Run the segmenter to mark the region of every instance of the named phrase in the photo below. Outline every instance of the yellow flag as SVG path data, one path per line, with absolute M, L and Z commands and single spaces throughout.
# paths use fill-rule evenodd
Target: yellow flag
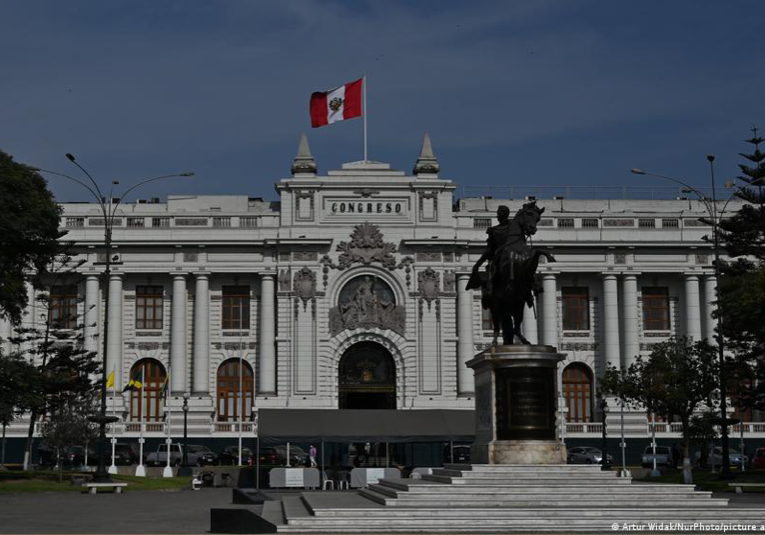
M 107 380 L 106 387 L 108 388 L 112 388 L 114 385 L 114 371 L 113 371 L 108 375 Z

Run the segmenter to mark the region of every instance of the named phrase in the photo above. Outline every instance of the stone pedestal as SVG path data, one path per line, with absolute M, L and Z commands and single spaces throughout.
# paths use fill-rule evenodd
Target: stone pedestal
M 471 462 L 475 464 L 566 464 L 566 447 L 557 439 L 557 364 L 566 357 L 551 346 L 539 345 L 514 345 L 510 346 L 492 346 L 466 363 L 475 373 L 476 425 L 476 439 L 471 448 Z

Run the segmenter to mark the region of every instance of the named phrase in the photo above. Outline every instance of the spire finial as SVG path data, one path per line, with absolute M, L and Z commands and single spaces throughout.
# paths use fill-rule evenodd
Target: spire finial
M 433 152 L 430 138 L 428 133 L 425 133 L 420 154 L 416 162 L 412 173 L 417 176 L 424 175 L 430 175 L 437 176 L 440 169 L 438 161 Z
M 315 176 L 317 169 L 316 163 L 311 153 L 306 134 L 303 132 L 301 135 L 297 154 L 291 167 L 292 176 L 301 175 L 306 175 Z

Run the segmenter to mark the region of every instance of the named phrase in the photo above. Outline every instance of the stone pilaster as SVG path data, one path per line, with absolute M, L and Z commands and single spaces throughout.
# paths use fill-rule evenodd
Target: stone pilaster
M 557 347 L 558 343 L 558 326 L 557 303 L 557 291 L 556 274 L 546 273 L 543 276 L 542 309 L 542 344 Z
M 694 274 L 685 274 L 685 315 L 686 335 L 696 341 L 701 340 L 702 336 L 701 331 L 700 297 L 699 292 L 699 284 L 698 275 Z
M 620 368 L 621 365 L 620 358 L 619 315 L 618 310 L 618 287 L 617 276 L 614 274 L 603 274 L 603 331 L 605 364 Z
M 706 313 L 704 319 L 704 326 L 705 330 L 704 335 L 712 344 L 715 340 L 715 330 L 717 326 L 717 320 L 711 315 L 716 309 L 715 303 L 717 299 L 716 289 L 717 285 L 717 281 L 715 275 L 708 275 L 704 277 L 704 288 Z
M 632 273 L 624 274 L 623 283 L 623 321 L 624 345 L 623 362 L 625 370 L 634 362 L 636 357 L 640 353 L 639 336 L 638 311 L 637 278 L 637 274 Z
M 193 393 L 208 394 L 209 388 L 210 329 L 209 308 L 210 299 L 209 294 L 209 273 L 195 273 L 194 335 L 193 372 Z
M 474 381 L 474 375 L 471 369 L 466 366 L 467 362 L 475 356 L 472 316 L 473 312 L 473 298 L 472 291 L 466 288 L 470 275 L 466 273 L 457 275 L 457 320 L 458 342 L 457 351 L 458 395 L 473 395 L 475 390 Z
M 276 391 L 276 367 L 275 344 L 275 277 L 274 273 L 263 273 L 261 277 L 261 303 L 259 332 L 260 338 L 259 372 L 258 377 L 259 383 L 258 394 L 262 396 L 267 395 L 274 395 Z
M 173 274 L 173 288 L 171 312 L 170 370 L 170 384 L 173 392 L 185 392 L 187 388 L 186 374 L 187 370 L 186 362 L 187 346 L 187 332 L 186 277 L 185 273 Z
M 84 328 L 84 350 L 98 353 L 99 350 L 98 337 L 100 330 L 99 299 L 99 275 L 95 274 L 86 274 L 85 295 Z M 107 374 L 111 372 L 111 370 L 107 370 Z
M 123 274 L 111 272 L 109 279 L 109 303 L 107 312 L 108 324 L 108 334 L 106 364 L 107 368 L 107 376 L 113 369 L 115 372 L 115 388 L 121 391 L 123 340 Z

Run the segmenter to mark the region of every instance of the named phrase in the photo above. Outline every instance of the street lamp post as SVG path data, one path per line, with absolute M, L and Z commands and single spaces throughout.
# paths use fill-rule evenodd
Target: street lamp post
M 632 174 L 652 176 L 671 181 L 680 185 L 697 195 L 704 206 L 712 221 L 713 229 L 713 236 L 714 274 L 717 282 L 716 291 L 719 326 L 718 324 L 717 340 L 719 363 L 719 379 L 721 422 L 721 432 L 722 462 L 720 478 L 727 479 L 731 478 L 729 450 L 729 434 L 727 412 L 727 390 L 725 368 L 723 318 L 719 311 L 720 291 L 719 287 L 720 269 L 719 238 L 719 225 L 720 219 L 733 195 L 729 197 L 718 214 L 715 183 L 714 164 L 715 155 L 711 154 L 706 157 L 710 165 L 712 196 L 710 205 L 710 199 L 697 189 L 676 178 L 648 172 L 641 169 L 631 169 Z
M 625 402 L 623 398 L 620 398 L 620 417 L 621 439 L 620 443 L 622 462 L 622 468 L 619 474 L 620 477 L 631 477 L 631 473 L 627 470 L 626 465 L 626 446 L 624 424 L 624 408 Z
M 188 172 L 164 175 L 147 179 L 140 182 L 129 188 L 113 203 L 113 186 L 120 183 L 112 180 L 108 200 L 102 193 L 97 183 L 90 173 L 79 163 L 71 153 L 67 153 L 66 157 L 84 173 L 92 186 L 82 180 L 63 173 L 32 167 L 36 171 L 66 178 L 80 185 L 90 192 L 96 200 L 104 218 L 104 237 L 105 257 L 103 277 L 104 306 L 107 312 L 104 316 L 101 333 L 102 341 L 102 365 L 100 414 L 89 418 L 95 423 L 99 424 L 98 455 L 98 466 L 93 478 L 94 482 L 111 482 L 111 478 L 106 466 L 105 456 L 106 426 L 119 420 L 116 416 L 107 416 L 106 411 L 107 355 L 109 332 L 109 326 L 108 313 L 110 301 L 110 280 L 112 259 L 112 230 L 117 208 L 123 199 L 135 189 L 147 183 L 168 178 L 193 176 L 194 172 Z
M 610 467 L 608 462 L 607 441 L 607 417 L 609 410 L 609 408 L 605 399 L 606 398 L 601 397 L 600 402 L 601 406 L 602 418 L 602 447 L 601 470 L 609 470 Z
M 182 461 L 181 466 L 178 471 L 178 476 L 186 476 L 193 475 L 188 463 L 188 436 L 187 427 L 189 406 L 188 403 L 190 395 L 187 391 L 183 396 L 183 404 L 182 408 L 184 416 L 184 431 L 183 444 Z

